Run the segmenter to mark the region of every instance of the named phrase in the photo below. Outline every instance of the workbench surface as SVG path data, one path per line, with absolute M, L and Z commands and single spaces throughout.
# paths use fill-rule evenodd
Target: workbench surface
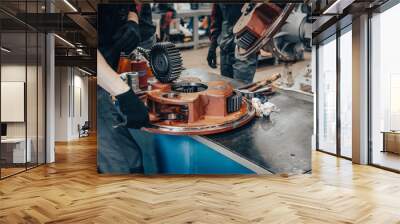
M 307 96 L 301 93 L 297 93 L 290 91 L 279 91 L 268 100 L 280 108 L 280 112 L 270 114 L 270 119 L 262 118 L 256 118 L 248 124 L 238 129 L 223 133 L 205 136 L 201 136 L 203 139 L 219 145 L 273 173 L 279 173 L 292 174 L 305 173 L 311 171 L 311 138 L 313 130 L 313 109 L 312 96 Z M 203 82 L 218 80 L 228 80 L 235 88 L 244 85 L 237 81 L 198 69 L 188 69 L 183 72 L 182 77 L 195 77 L 200 78 Z

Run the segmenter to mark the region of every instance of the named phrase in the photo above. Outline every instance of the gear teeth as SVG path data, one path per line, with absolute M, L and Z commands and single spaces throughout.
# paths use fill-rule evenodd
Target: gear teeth
M 179 83 L 175 83 L 173 86 L 172 84 L 172 90 L 177 92 L 186 93 L 191 93 L 200 92 L 205 90 L 208 88 L 207 85 L 200 83 L 188 83 L 183 82 Z
M 149 59 L 149 55 L 150 51 L 147 49 L 145 49 L 141 47 L 137 47 L 136 50 L 142 54 L 146 59 L 147 61 Z
M 155 44 L 151 50 L 150 55 L 150 64 L 154 75 L 160 82 L 165 83 L 169 83 L 179 78 L 182 70 L 183 70 L 182 63 L 182 58 L 179 49 L 177 49 L 173 43 L 167 42 L 161 42 Z
M 247 30 L 238 38 L 237 45 L 240 47 L 247 50 L 248 49 L 252 46 L 257 39 L 252 33 Z
M 227 111 L 228 113 L 232 113 L 240 110 L 242 103 L 242 97 L 239 93 L 235 92 L 231 95 L 231 96 L 227 98 Z

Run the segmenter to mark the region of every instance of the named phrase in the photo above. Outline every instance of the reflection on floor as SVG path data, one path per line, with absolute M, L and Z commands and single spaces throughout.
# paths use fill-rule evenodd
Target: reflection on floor
M 375 164 L 381 166 L 386 167 L 400 171 L 400 155 L 398 154 L 393 153 L 389 152 L 382 152 L 377 150 L 377 151 L 374 152 L 373 157 L 373 164 Z
M 35 163 L 27 163 L 26 165 L 24 164 L 7 164 L 9 165 L 2 164 L 3 167 L 2 167 L 0 171 L 1 175 L 0 177 L 3 178 L 19 173 L 26 170 L 37 166 L 37 164 Z
M 19 172 L 21 172 L 25 170 L 25 167 L 21 168 L 23 167 L 19 167 L 17 168 L 1 168 L 1 178 L 2 178 L 15 174 Z

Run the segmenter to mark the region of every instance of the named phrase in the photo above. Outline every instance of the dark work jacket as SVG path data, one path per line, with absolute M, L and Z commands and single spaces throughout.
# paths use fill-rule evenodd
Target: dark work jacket
M 153 24 L 152 17 L 152 12 L 150 4 L 141 4 L 143 5 L 139 5 L 136 7 L 139 14 L 139 25 L 141 36 L 141 41 L 145 41 L 149 39 L 150 38 L 152 38 L 155 33 L 156 29 L 155 25 Z
M 220 3 L 216 4 L 213 4 L 212 12 L 211 16 L 210 33 L 210 39 L 213 44 L 217 44 L 217 40 L 222 50 L 223 49 L 228 49 L 234 48 L 234 43 L 233 28 L 236 23 L 241 16 L 242 15 L 241 10 L 244 4 L 229 4 Z
M 103 4 L 98 7 L 98 49 L 103 55 L 110 66 L 115 70 L 117 70 L 118 63 L 120 54 L 123 49 L 117 49 L 112 45 L 114 45 L 113 36 L 126 22 L 130 11 L 137 12 L 139 17 L 139 25 L 137 25 L 137 29 L 140 30 L 140 39 L 133 38 L 129 41 L 136 42 L 132 44 L 137 46 L 141 40 L 146 40 L 154 35 L 155 31 L 155 27 L 152 22 L 152 17 L 151 8 L 149 4 L 145 4 L 138 6 L 134 4 Z

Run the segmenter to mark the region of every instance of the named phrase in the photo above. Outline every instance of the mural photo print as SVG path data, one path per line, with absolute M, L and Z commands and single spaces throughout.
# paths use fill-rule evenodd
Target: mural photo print
M 132 4 L 98 4 L 98 42 L 97 65 L 98 78 L 97 101 L 98 149 L 97 164 L 99 173 L 125 174 L 130 173 L 155 174 L 299 174 L 311 172 L 311 138 L 313 131 L 313 99 L 311 65 L 311 10 L 309 5 L 294 3 L 279 4 L 269 3 L 234 4 L 216 3 L 154 3 Z

